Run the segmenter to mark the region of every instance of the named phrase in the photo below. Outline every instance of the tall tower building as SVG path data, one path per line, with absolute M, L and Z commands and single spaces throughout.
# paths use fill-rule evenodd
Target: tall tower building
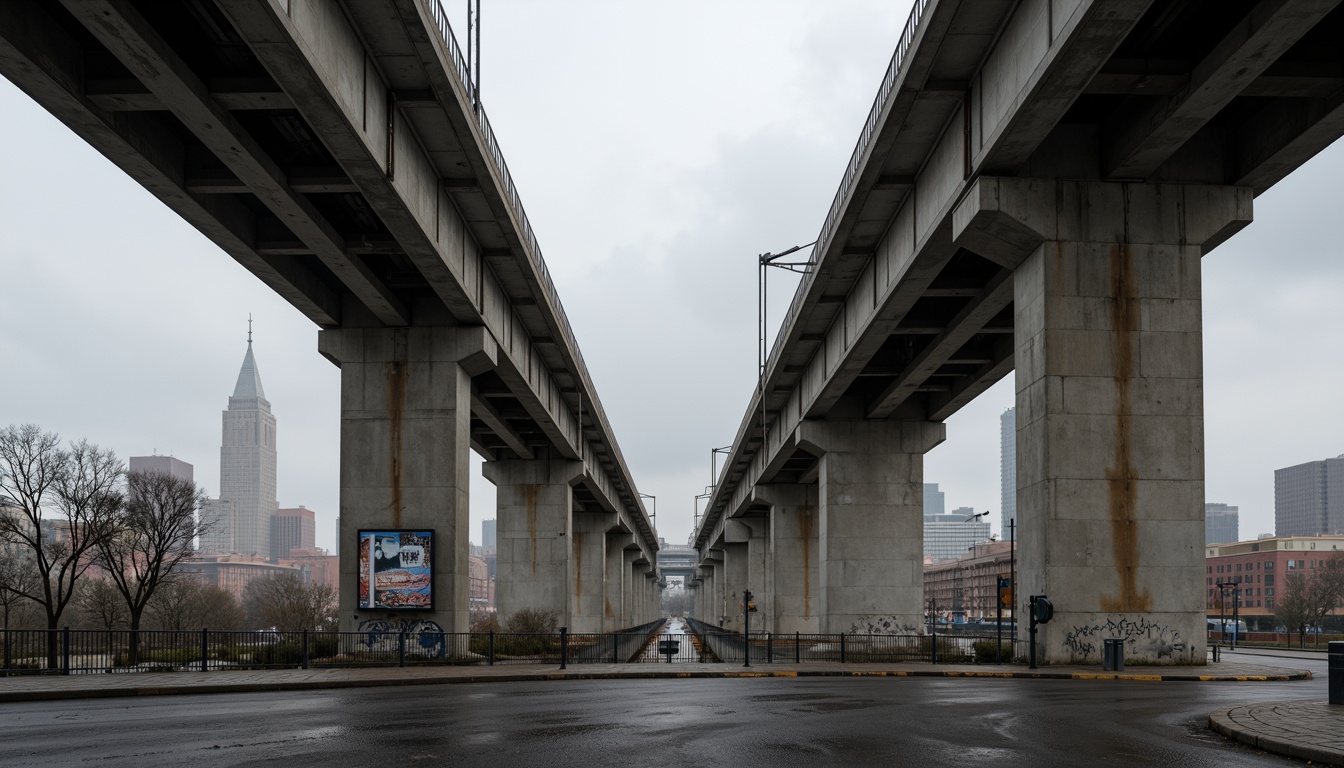
M 939 484 L 935 483 L 923 483 L 923 514 L 926 516 L 944 514 L 945 508 L 945 493 L 939 490 Z
M 277 511 L 277 483 L 276 419 L 266 398 L 254 356 L 249 322 L 248 346 L 234 391 L 223 414 L 223 435 L 221 451 L 220 497 L 205 506 L 204 518 L 210 529 L 202 539 L 202 549 L 213 554 L 226 552 L 266 557 L 271 554 L 272 521 Z
M 1275 470 L 1275 535 L 1280 536 L 1312 536 L 1324 534 L 1344 534 L 1344 455 L 1335 458 L 1311 462 Z
M 309 550 L 315 548 L 315 513 L 302 505 L 297 508 L 279 509 L 272 520 L 271 533 L 271 560 L 291 557 L 291 551 L 296 549 Z
M 1225 503 L 1205 503 L 1206 544 L 1234 543 L 1240 541 L 1239 534 L 1239 508 Z
M 1000 436 L 1001 458 L 1000 466 L 1001 482 L 1001 507 L 1000 534 L 1002 538 L 1007 538 L 1009 533 L 1009 522 L 1016 519 L 1016 431 L 1015 408 L 1008 408 L 1000 416 Z

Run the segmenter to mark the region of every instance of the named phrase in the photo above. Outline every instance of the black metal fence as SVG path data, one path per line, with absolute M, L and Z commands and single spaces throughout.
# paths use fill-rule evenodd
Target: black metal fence
M 1008 637 L 987 636 L 934 634 L 920 635 L 770 633 L 752 633 L 747 644 L 740 632 L 733 632 L 689 617 L 686 622 L 700 639 L 713 658 L 721 661 L 745 663 L 749 658 L 751 663 L 801 663 L 822 661 L 848 663 L 892 663 L 915 662 L 955 664 L 986 663 L 1005 663 L 1026 657 L 1025 641 L 1014 642 Z
M 693 619 L 682 619 L 691 633 L 666 633 L 664 619 L 613 633 L 452 633 L 384 628 L 358 632 L 291 631 L 222 631 L 205 629 L 189 631 L 0 630 L 0 674 L 83 674 L 283 668 L 321 668 L 377 666 L 533 664 L 556 665 L 607 663 L 745 663 L 749 654 L 751 663 L 870 662 L 990 663 L 1024 658 L 1027 651 L 1020 640 L 1016 653 L 1007 637 L 1000 646 L 994 637 L 955 635 L 874 635 L 753 633 L 748 644 L 736 633 Z
M 224 631 L 204 629 L 191 631 L 123 630 L 0 630 L 0 674 L 76 674 L 247 669 L 383 666 L 501 664 L 619 663 L 638 661 L 662 624 L 662 620 L 615 633 L 596 634 L 544 633 L 463 633 L 386 629 L 356 632 L 296 631 Z

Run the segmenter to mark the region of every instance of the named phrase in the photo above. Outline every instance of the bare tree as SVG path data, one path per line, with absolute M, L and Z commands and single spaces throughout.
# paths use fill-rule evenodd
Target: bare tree
M 164 583 L 155 592 L 147 607 L 148 618 L 152 625 L 159 629 L 180 631 L 205 629 L 231 630 L 243 628 L 246 622 L 242 607 L 232 594 L 212 584 L 208 584 L 190 574 L 185 574 Z
M 49 631 L 58 628 L 61 616 L 74 597 L 75 585 L 93 563 L 95 547 L 106 534 L 123 500 L 117 488 L 124 471 L 114 453 L 82 440 L 71 445 L 69 451 L 60 449 L 58 436 L 31 424 L 0 429 L 0 491 L 10 495 L 22 513 L 0 517 L 0 540 L 30 552 L 38 574 L 33 585 L 21 594 L 42 606 Z M 48 637 L 48 666 L 53 669 L 57 660 L 57 639 L 53 631 Z M 49 516 L 50 508 L 55 506 L 56 516 Z
M 132 666 L 138 661 L 138 634 L 145 609 L 157 589 L 173 576 L 174 568 L 193 553 L 193 542 L 202 529 L 197 523 L 196 512 L 205 498 L 204 493 L 191 481 L 165 473 L 136 471 L 128 474 L 126 484 L 126 503 L 118 510 L 109 535 L 101 538 L 97 546 L 98 560 L 107 573 L 112 585 L 124 601 L 131 633 L 128 654 Z
M 115 585 L 109 579 L 91 577 L 80 580 L 75 592 L 74 604 L 86 625 L 95 625 L 100 629 L 111 630 L 126 626 L 128 621 L 128 609 Z
M 27 594 L 32 591 L 32 583 L 35 577 L 35 569 L 24 551 L 11 545 L 0 548 L 0 611 L 3 615 L 3 629 L 10 629 L 11 619 L 29 611 L 22 610 L 33 605 Z
M 305 583 L 298 573 L 283 573 L 257 579 L 248 584 L 244 596 L 244 603 L 249 622 L 256 628 L 275 628 L 283 630 L 312 629 L 329 629 L 335 625 L 336 591 L 329 585 L 317 583 Z

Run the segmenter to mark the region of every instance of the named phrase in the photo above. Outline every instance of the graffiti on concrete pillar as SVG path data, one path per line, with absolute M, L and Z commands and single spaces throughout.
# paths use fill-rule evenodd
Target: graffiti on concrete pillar
M 858 618 L 851 626 L 846 634 L 902 635 L 917 634 L 921 632 L 921 628 L 915 624 L 904 623 L 897 616 L 891 615 L 878 616 L 872 615 Z
M 1074 657 L 1087 657 L 1099 654 L 1102 639 L 1124 639 L 1127 652 L 1151 659 L 1176 658 L 1176 654 L 1185 654 L 1189 645 L 1179 631 L 1164 625 L 1156 624 L 1141 616 L 1136 619 L 1110 616 L 1104 623 L 1072 627 L 1064 640 L 1064 645 L 1069 648 Z
M 358 631 L 364 636 L 359 640 L 362 648 L 371 652 L 395 652 L 399 649 L 400 637 L 404 632 L 406 636 L 406 653 L 428 658 L 444 658 L 446 654 L 446 636 L 440 625 L 430 620 L 391 620 L 376 619 L 362 621 L 358 626 Z

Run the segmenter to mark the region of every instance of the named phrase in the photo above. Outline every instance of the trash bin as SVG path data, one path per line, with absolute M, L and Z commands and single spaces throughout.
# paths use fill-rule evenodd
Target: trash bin
M 1344 705 L 1344 641 L 1330 641 L 1328 645 L 1328 661 L 1329 679 L 1328 684 L 1330 705 Z
M 1105 671 L 1124 671 L 1124 639 L 1113 638 L 1103 640 L 1103 667 Z

